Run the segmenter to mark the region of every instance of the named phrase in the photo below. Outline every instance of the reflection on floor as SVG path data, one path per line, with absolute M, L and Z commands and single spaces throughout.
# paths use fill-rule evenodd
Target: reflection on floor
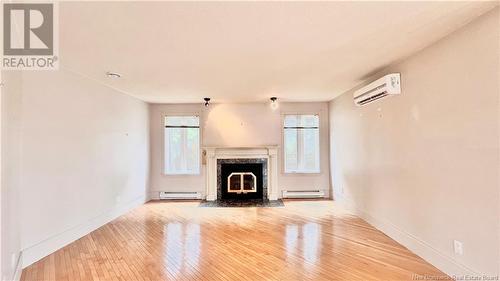
M 283 208 L 199 208 L 199 202 L 166 202 L 154 201 L 140 207 L 91 233 L 23 270 L 22 280 L 190 280 L 410 280 L 415 279 L 415 274 L 431 276 L 445 276 L 444 274 L 362 220 L 344 212 L 331 201 L 287 201 Z

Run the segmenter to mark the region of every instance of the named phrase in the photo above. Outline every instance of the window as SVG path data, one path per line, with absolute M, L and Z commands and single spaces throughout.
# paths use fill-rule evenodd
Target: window
M 164 169 L 165 174 L 199 174 L 200 170 L 200 141 L 199 116 L 165 116 L 164 141 Z
M 284 120 L 284 167 L 285 173 L 320 173 L 319 154 L 319 115 L 285 115 Z

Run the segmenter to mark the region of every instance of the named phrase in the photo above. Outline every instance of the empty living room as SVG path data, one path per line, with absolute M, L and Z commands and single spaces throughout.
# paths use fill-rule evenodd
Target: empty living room
M 47 281 L 280 280 L 453 280 L 500 281 L 500 1 L 26 1 L 4 0 L 0 1 L 1 59 L 0 92 L 0 281 Z

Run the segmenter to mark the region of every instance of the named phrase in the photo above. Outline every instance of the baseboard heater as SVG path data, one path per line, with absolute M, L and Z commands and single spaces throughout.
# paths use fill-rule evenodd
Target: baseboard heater
M 285 190 L 282 192 L 283 198 L 323 198 L 326 196 L 325 195 L 324 191 L 320 190 L 307 190 L 289 191 Z
M 201 199 L 201 193 L 199 192 L 159 192 L 159 198 L 162 199 Z

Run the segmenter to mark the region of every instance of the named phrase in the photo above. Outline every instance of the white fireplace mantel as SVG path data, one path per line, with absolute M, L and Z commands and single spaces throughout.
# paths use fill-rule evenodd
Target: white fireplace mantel
M 268 145 L 270 146 L 247 147 L 222 147 L 215 146 L 203 147 L 206 159 L 206 201 L 213 201 L 217 200 L 217 159 L 237 159 L 260 158 L 265 158 L 268 162 L 267 169 L 268 179 L 267 186 L 267 196 L 269 200 L 278 200 L 278 158 L 277 160 L 278 149 L 278 145 Z

